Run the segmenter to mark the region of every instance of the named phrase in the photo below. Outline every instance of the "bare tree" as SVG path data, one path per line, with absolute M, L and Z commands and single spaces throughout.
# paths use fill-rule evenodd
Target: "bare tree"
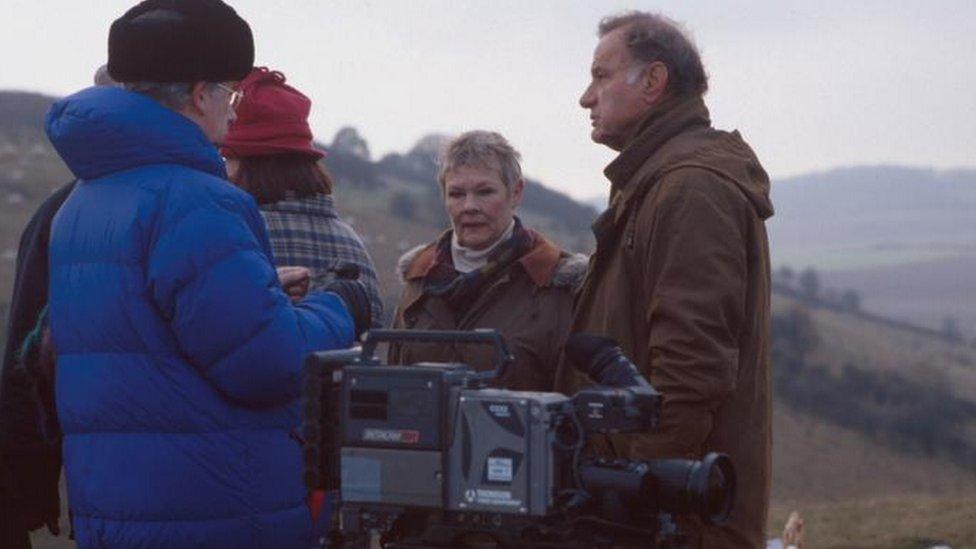
M 958 342 L 962 342 L 964 339 L 961 331 L 959 327 L 959 323 L 956 317 L 950 315 L 944 317 L 942 324 L 942 335 L 951 341 Z
M 390 207 L 390 213 L 402 219 L 414 219 L 416 211 L 416 203 L 409 193 L 402 191 L 398 191 L 391 196 Z
M 799 290 L 802 297 L 813 302 L 818 299 L 820 295 L 820 282 L 819 277 L 815 270 L 811 267 L 807 267 L 800 275 L 798 280 L 799 284 Z
M 846 289 L 843 293 L 840 299 L 840 304 L 843 309 L 849 311 L 856 312 L 861 310 L 861 298 L 858 292 L 853 289 Z
M 794 284 L 795 272 L 789 265 L 783 265 L 776 270 L 774 276 L 777 283 L 790 287 Z

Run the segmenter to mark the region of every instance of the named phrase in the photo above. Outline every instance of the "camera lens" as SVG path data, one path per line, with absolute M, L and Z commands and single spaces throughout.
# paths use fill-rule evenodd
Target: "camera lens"
M 580 372 L 586 375 L 598 384 L 621 388 L 634 387 L 650 387 L 649 383 L 639 372 L 636 366 L 625 356 L 616 341 L 610 338 L 586 333 L 575 333 L 569 337 L 565 346 L 566 359 Z
M 727 521 L 733 504 L 735 488 L 735 478 L 730 459 L 725 454 L 709 453 L 703 461 L 697 462 L 692 472 L 689 484 L 689 492 L 694 502 L 695 510 L 704 521 L 711 524 L 720 524 Z
M 674 459 L 652 460 L 647 462 L 649 469 L 646 479 L 645 494 L 656 501 L 658 509 L 674 514 L 695 514 L 708 524 L 721 524 L 727 520 L 732 508 L 735 489 L 735 476 L 731 461 L 726 454 L 710 453 L 702 461 Z

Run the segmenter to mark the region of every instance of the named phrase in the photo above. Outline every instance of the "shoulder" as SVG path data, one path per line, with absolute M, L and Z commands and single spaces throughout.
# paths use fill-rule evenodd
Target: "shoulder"
M 221 178 L 193 170 L 183 168 L 172 172 L 161 193 L 154 229 L 155 238 L 171 242 L 173 246 L 180 246 L 213 256 L 230 251 L 256 248 L 270 256 L 270 251 L 266 226 L 255 201 L 250 195 Z
M 589 258 L 585 254 L 577 253 L 569 254 L 568 252 L 565 256 L 561 257 L 554 270 L 551 280 L 551 285 L 555 287 L 575 289 L 580 285 L 587 271 Z
M 362 239 L 352 226 L 347 223 L 339 217 L 327 218 L 327 225 L 332 233 L 338 238 L 343 239 L 348 239 L 350 244 L 353 244 L 361 248 L 365 249 L 365 245 Z
M 184 199 L 195 200 L 202 200 L 201 205 L 210 203 L 226 208 L 258 212 L 257 204 L 251 195 L 226 180 L 216 176 L 194 170 L 186 170 L 186 178 L 183 185 L 176 182 L 176 189 Z
M 728 132 L 706 128 L 681 137 L 670 152 L 666 166 L 650 175 L 656 180 L 655 190 L 648 195 L 663 199 L 684 200 L 705 197 L 720 198 L 728 204 L 748 204 L 753 194 L 768 195 L 768 177 L 753 152 L 737 132 Z
M 717 214 L 737 219 L 747 214 L 751 208 L 748 197 L 738 188 L 735 182 L 722 174 L 704 166 L 686 165 L 675 168 L 663 175 L 652 191 L 648 193 L 639 204 L 637 218 L 648 223 L 660 218 L 682 219 L 690 215 L 696 218 L 699 214 L 712 216 Z
M 533 237 L 534 242 L 533 249 L 520 258 L 519 262 L 531 281 L 538 287 L 565 288 L 574 289 L 580 283 L 587 267 L 588 259 L 585 255 L 568 253 L 536 230 L 528 229 Z
M 730 197 L 737 193 L 734 184 L 726 177 L 720 173 L 706 166 L 696 165 L 684 165 L 673 168 L 663 175 L 658 183 L 659 189 L 658 197 L 676 200 L 682 200 L 695 195 L 728 194 Z
M 199 215 L 204 212 L 211 212 L 217 215 L 239 216 L 251 225 L 264 223 L 257 205 L 252 196 L 224 179 L 210 174 L 176 165 L 165 181 L 166 210 L 171 219 L 178 219 L 190 215 Z
M 396 273 L 401 283 L 405 283 L 409 279 L 414 278 L 417 273 L 424 271 L 432 262 L 436 243 L 431 243 L 423 244 L 415 247 L 405 253 L 397 260 Z

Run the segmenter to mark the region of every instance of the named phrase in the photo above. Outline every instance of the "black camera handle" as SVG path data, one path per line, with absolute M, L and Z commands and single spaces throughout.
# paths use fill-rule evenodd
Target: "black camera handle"
M 370 330 L 363 335 L 362 342 L 361 360 L 363 364 L 375 363 L 375 350 L 378 344 L 382 342 L 394 343 L 403 342 L 413 342 L 459 344 L 475 344 L 492 345 L 496 351 L 493 369 L 475 374 L 473 378 L 478 381 L 488 381 L 501 376 L 514 358 L 503 338 L 497 330 L 481 328 L 469 331 L 437 330 L 414 330 L 382 329 Z

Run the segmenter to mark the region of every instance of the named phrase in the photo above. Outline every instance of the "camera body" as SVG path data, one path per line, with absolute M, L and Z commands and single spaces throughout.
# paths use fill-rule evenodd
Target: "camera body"
M 472 371 L 464 364 L 419 364 L 408 367 L 372 366 L 349 366 L 344 373 L 341 407 L 340 498 L 344 505 L 377 503 L 458 511 L 473 511 L 542 516 L 549 513 L 558 478 L 554 430 L 559 418 L 572 412 L 570 399 L 558 394 L 516 392 L 493 389 L 467 389 Z
M 625 510 L 661 489 L 646 462 L 582 458 L 587 433 L 638 432 L 656 426 L 662 397 L 646 383 L 624 387 L 592 386 L 571 397 L 558 393 L 511 391 L 486 387 L 492 377 L 459 363 L 421 363 L 409 365 L 382 365 L 373 355 L 377 342 L 411 340 L 496 345 L 498 369 L 504 368 L 511 355 L 495 331 L 433 332 L 382 330 L 368 333 L 361 352 L 341 351 L 312 354 L 307 360 L 304 381 L 305 480 L 307 488 L 337 491 L 340 501 L 332 539 L 336 545 L 363 546 L 373 536 L 390 547 L 455 546 L 490 541 L 498 546 L 592 546 L 602 539 L 617 542 L 629 536 L 641 541 L 635 545 L 660 546 L 662 533 L 675 534 L 668 513 L 661 515 L 655 502 L 642 501 L 645 513 L 631 514 Z M 634 524 L 616 529 L 587 523 L 587 517 L 600 521 L 605 513 Z M 679 465 L 673 475 L 683 490 L 689 481 L 680 474 L 690 469 Z

